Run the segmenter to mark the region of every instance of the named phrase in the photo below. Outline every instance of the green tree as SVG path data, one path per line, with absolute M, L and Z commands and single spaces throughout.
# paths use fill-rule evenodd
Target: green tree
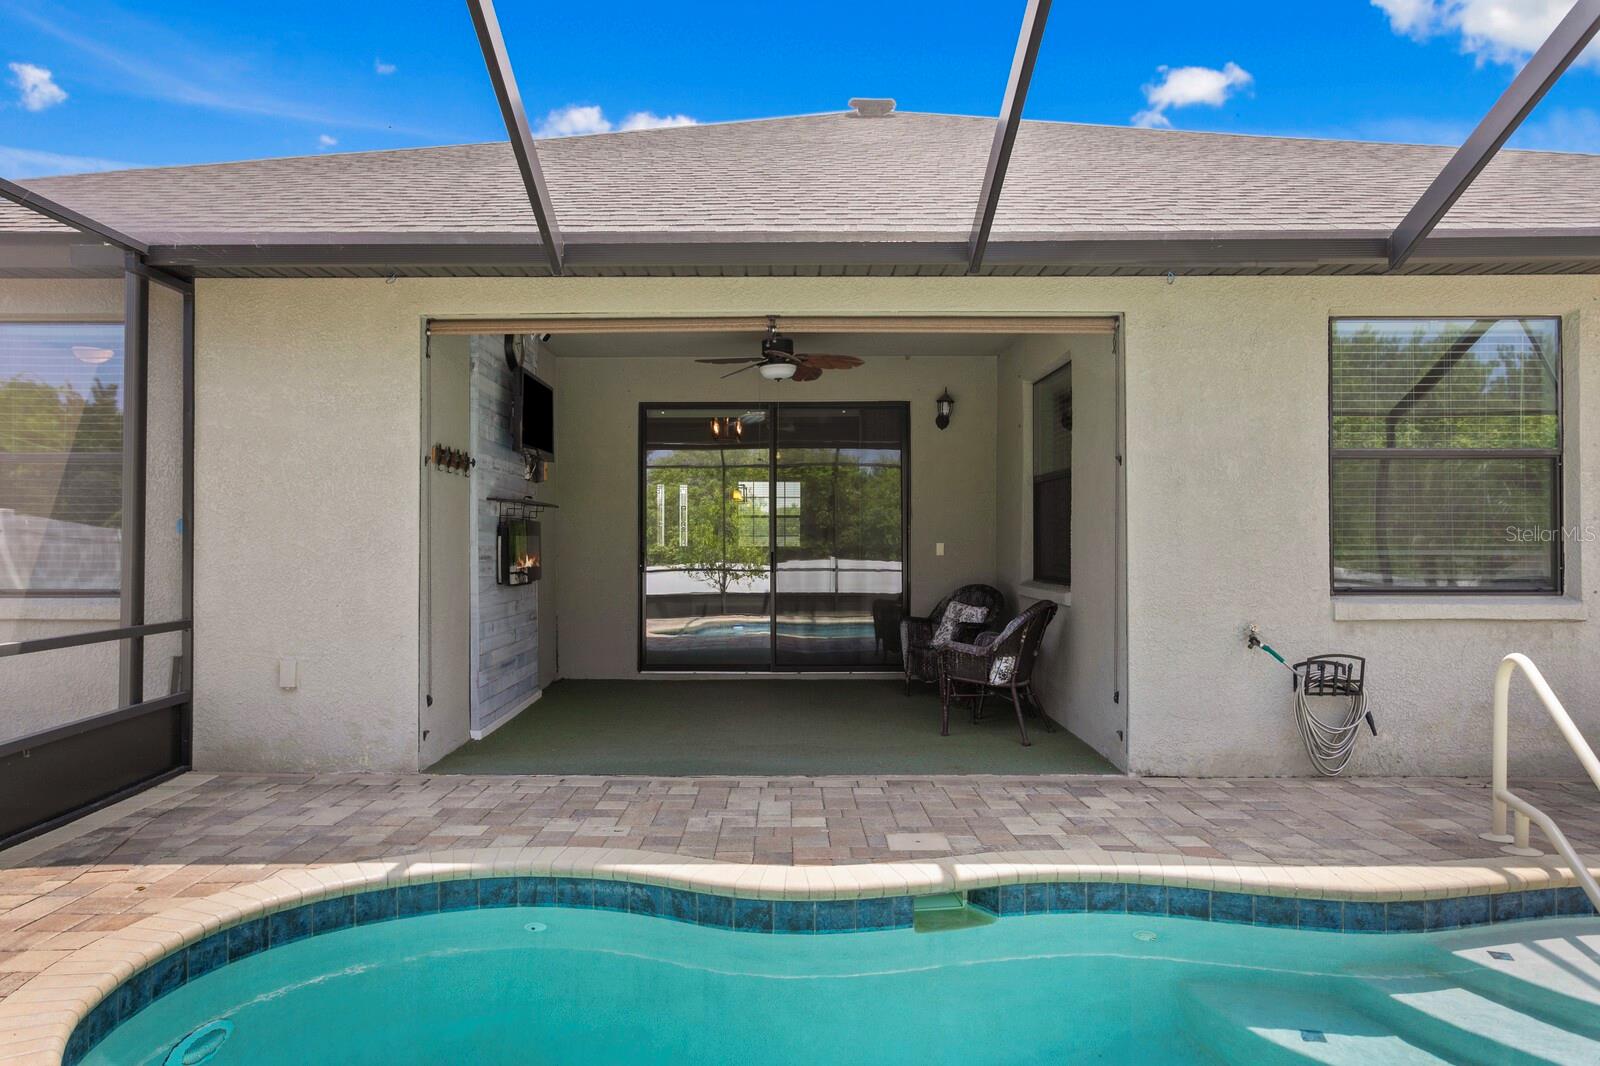
M 762 454 L 749 449 L 720 447 L 653 452 L 646 473 L 646 560 L 648 567 L 676 569 L 716 588 L 722 612 L 727 610 L 726 596 L 738 585 L 754 582 L 768 572 L 768 549 L 765 537 L 756 535 L 757 521 L 746 500 L 733 498 L 741 482 L 765 481 L 767 467 Z
M 123 418 L 118 401 L 119 385 L 96 379 L 87 399 L 68 384 L 57 386 L 19 375 L 0 381 L 0 506 L 28 514 L 112 528 L 119 526 Z

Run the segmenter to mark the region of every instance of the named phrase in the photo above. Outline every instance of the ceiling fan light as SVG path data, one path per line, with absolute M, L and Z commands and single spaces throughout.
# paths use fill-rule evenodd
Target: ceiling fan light
M 759 373 L 763 378 L 773 381 L 780 381 L 792 378 L 795 374 L 797 368 L 794 364 L 786 362 L 763 363 L 759 368 Z

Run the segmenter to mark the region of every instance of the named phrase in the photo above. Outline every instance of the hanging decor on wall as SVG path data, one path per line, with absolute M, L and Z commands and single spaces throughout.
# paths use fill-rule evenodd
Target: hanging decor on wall
M 424 465 L 431 465 L 442 472 L 468 474 L 472 468 L 476 466 L 476 459 L 464 450 L 451 448 L 441 444 L 435 444 L 424 459 Z

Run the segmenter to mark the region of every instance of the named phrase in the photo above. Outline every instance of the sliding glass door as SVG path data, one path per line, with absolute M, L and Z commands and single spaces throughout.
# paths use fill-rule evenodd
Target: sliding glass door
M 641 668 L 721 670 L 780 669 L 874 669 L 898 664 L 897 627 L 906 602 L 905 544 L 909 423 L 906 404 L 807 404 L 732 406 L 647 405 L 641 409 Z
M 643 409 L 641 431 L 642 457 L 642 666 L 661 668 L 761 669 L 772 664 L 772 605 L 767 518 L 752 519 L 753 499 L 744 490 L 751 485 L 768 486 L 771 470 L 770 421 L 763 409 L 705 406 Z
M 776 502 L 776 662 L 781 667 L 870 668 L 898 663 L 898 623 L 906 594 L 905 551 L 907 408 L 900 404 L 864 406 L 784 406 L 779 410 L 774 487 Z

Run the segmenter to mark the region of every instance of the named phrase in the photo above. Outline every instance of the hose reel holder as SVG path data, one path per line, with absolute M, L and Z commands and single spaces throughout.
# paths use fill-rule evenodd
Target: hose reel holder
M 1365 723 L 1373 737 L 1377 736 L 1376 721 L 1366 705 L 1365 673 L 1366 661 L 1362 656 L 1333 653 L 1315 655 L 1291 664 L 1270 645 L 1261 641 L 1258 627 L 1252 624 L 1247 631 L 1247 647 L 1264 651 L 1290 671 L 1297 725 L 1309 757 L 1320 774 L 1331 777 L 1342 773 L 1350 760 L 1361 724 Z M 1311 699 L 1342 700 L 1330 713 L 1319 714 L 1312 708 Z

